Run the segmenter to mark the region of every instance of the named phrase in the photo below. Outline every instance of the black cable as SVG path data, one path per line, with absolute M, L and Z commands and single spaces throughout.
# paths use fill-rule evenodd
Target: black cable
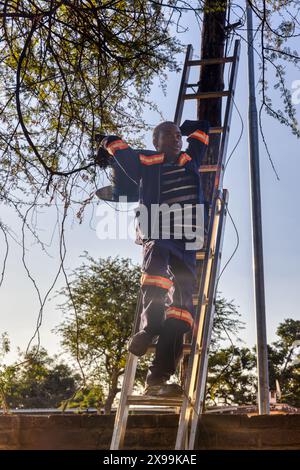
M 234 256 L 238 249 L 240 241 L 239 234 L 238 230 L 235 223 L 227 206 L 227 211 L 232 223 L 236 234 L 237 240 L 236 245 L 231 255 L 225 264 L 221 271 L 221 272 L 218 277 L 216 285 L 216 291 L 217 293 L 217 289 L 219 282 L 219 281 L 225 270 L 229 264 L 232 260 Z

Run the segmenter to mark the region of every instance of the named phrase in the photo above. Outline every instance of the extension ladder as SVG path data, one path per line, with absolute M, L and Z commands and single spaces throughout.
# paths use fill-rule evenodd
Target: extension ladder
M 196 253 L 198 278 L 196 291 L 194 295 L 194 303 L 196 310 L 194 325 L 191 342 L 184 345 L 184 354 L 188 354 L 188 361 L 183 389 L 184 393 L 183 397 L 156 397 L 134 395 L 133 390 L 138 358 L 132 354 L 128 353 L 119 404 L 115 419 L 114 429 L 111 444 L 111 451 L 123 448 L 130 406 L 139 405 L 170 407 L 180 411 L 175 449 L 188 449 L 193 450 L 196 442 L 198 424 L 203 408 L 205 393 L 209 350 L 214 317 L 216 290 L 217 282 L 220 269 L 221 254 L 228 201 L 228 191 L 222 188 L 233 103 L 237 74 L 240 50 L 240 41 L 236 40 L 234 46 L 234 53 L 230 57 L 196 60 L 192 60 L 193 50 L 192 45 L 188 45 L 185 59 L 174 120 L 179 126 L 181 119 L 185 101 L 191 99 L 198 100 L 222 97 L 226 98 L 223 126 L 210 128 L 209 134 L 222 134 L 220 140 L 217 165 L 204 165 L 200 167 L 200 172 L 213 172 L 215 183 L 209 213 L 207 240 L 203 249 Z M 191 67 L 231 63 L 228 90 L 198 93 L 187 93 L 187 89 L 199 85 L 188 83 L 189 76 Z M 139 295 L 136 310 L 133 331 L 133 335 L 140 330 L 141 295 Z M 154 345 L 148 351 L 153 351 Z

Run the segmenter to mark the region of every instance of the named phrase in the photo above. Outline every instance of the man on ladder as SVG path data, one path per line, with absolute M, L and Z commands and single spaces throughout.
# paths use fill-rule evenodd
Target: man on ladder
M 184 334 L 192 330 L 194 315 L 193 296 L 196 280 L 196 252 L 202 247 L 204 239 L 203 198 L 199 169 L 209 142 L 209 123 L 205 121 L 186 121 L 180 128 L 173 122 L 167 121 L 158 125 L 153 132 L 153 143 L 156 151 L 134 150 L 123 140 L 116 136 L 105 137 L 100 144 L 98 155 L 106 152 L 133 182 L 139 186 L 139 207 L 137 211 L 141 216 L 141 205 L 147 210 L 146 221 L 139 220 L 136 243 L 143 245 L 143 256 L 141 284 L 142 303 L 141 328 L 131 339 L 128 351 L 137 356 L 143 356 L 153 342 L 158 338 L 154 360 L 149 368 L 146 380 L 145 394 L 153 396 L 179 396 L 183 394 L 180 385 L 166 383 L 175 372 L 182 355 Z M 188 147 L 186 151 L 182 151 L 182 135 L 187 135 Z M 159 216 L 161 211 L 162 221 Z

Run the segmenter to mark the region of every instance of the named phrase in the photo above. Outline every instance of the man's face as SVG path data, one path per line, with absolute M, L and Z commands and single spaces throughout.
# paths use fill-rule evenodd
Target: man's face
M 153 140 L 153 143 L 156 149 L 161 153 L 165 153 L 171 156 L 177 156 L 181 150 L 182 146 L 182 136 L 181 132 L 179 128 L 176 124 L 169 124 L 160 129 L 156 140 Z

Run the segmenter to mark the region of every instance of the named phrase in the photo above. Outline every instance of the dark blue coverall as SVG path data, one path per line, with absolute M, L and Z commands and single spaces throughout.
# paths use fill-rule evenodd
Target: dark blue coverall
M 142 299 L 141 328 L 150 333 L 153 337 L 158 336 L 155 356 L 148 373 L 146 381 L 149 386 L 164 383 L 175 371 L 182 354 L 184 334 L 193 327 L 194 309 L 192 296 L 195 289 L 196 277 L 196 249 L 186 249 L 185 240 L 175 239 L 152 239 L 151 234 L 138 224 L 136 244 L 143 244 L 143 257 L 141 283 Z M 161 173 L 165 158 L 164 154 L 148 150 L 134 150 L 123 140 L 116 136 L 110 136 L 106 139 L 105 147 L 130 179 L 134 180 L 139 187 L 139 202 L 148 208 L 150 214 L 152 204 L 159 204 L 161 200 L 160 184 L 161 180 Z M 198 204 L 203 204 L 204 200 L 199 173 L 199 169 L 209 142 L 209 123 L 205 121 L 185 121 L 183 130 L 187 133 L 188 148 L 180 153 L 172 168 L 185 168 L 184 175 L 188 178 L 192 177 L 196 187 L 196 199 Z M 179 198 L 183 197 L 179 191 Z

